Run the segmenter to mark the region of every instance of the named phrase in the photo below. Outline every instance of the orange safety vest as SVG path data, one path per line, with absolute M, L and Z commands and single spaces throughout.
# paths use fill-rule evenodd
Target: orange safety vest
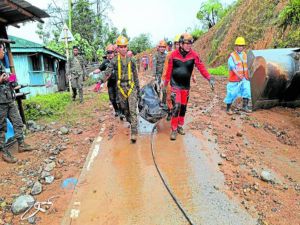
M 230 54 L 236 66 L 236 70 L 238 73 L 240 77 L 245 77 L 248 81 L 249 79 L 248 71 L 247 60 L 247 56 L 245 52 L 242 52 L 242 56 L 243 60 L 242 61 L 239 55 L 236 51 L 235 51 Z M 232 82 L 236 82 L 240 81 L 240 80 L 235 73 L 231 70 L 229 72 L 229 81 Z

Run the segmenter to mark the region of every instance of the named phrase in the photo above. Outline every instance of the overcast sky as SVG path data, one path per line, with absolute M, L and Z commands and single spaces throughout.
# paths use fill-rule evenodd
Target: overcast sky
M 114 10 L 108 14 L 114 26 L 116 26 L 120 31 L 124 28 L 126 28 L 128 34 L 131 38 L 137 36 L 142 33 L 149 33 L 151 36 L 151 40 L 154 44 L 160 40 L 165 38 L 173 39 L 175 35 L 186 31 L 186 29 L 190 27 L 192 29 L 199 25 L 199 20 L 196 19 L 196 14 L 200 7 L 201 3 L 206 0 L 146 0 L 148 1 L 140 0 L 110 0 Z M 20 28 L 8 27 L 8 34 L 16 36 L 40 43 L 42 42 L 35 33 L 37 22 L 29 22 Z M 48 4 L 53 0 L 25 0 L 28 2 L 42 9 L 46 9 Z M 234 0 L 222 0 L 226 4 L 230 4 Z M 68 0 L 55 1 L 61 5 L 64 1 L 66 5 Z

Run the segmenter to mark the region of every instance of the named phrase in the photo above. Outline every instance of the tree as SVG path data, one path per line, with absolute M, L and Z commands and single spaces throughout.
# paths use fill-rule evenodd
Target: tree
M 130 40 L 129 36 L 127 34 L 126 28 L 123 28 L 120 34 L 127 38 L 129 40 Z
M 111 9 L 110 0 L 73 0 L 72 9 L 72 33 L 76 40 L 75 42 L 83 51 L 85 57 L 89 60 L 97 60 L 99 53 L 104 51 L 97 51 L 100 49 L 104 49 L 108 43 L 113 43 L 118 35 L 118 29 L 110 25 L 110 22 L 107 16 L 107 12 Z M 61 53 L 63 45 L 58 40 L 64 24 L 68 21 L 68 5 L 57 5 L 56 0 L 52 0 L 48 7 L 47 13 L 51 16 L 46 25 L 39 24 L 37 33 L 48 48 Z M 70 43 L 71 47 L 75 43 Z
M 207 0 L 207 1 L 201 4 L 200 9 L 197 14 L 196 16 L 199 20 L 203 22 L 205 27 L 206 27 L 209 29 L 213 27 L 225 14 L 226 10 L 221 3 L 220 0 Z
M 150 34 L 141 34 L 137 37 L 134 37 L 129 43 L 129 49 L 135 53 L 135 54 L 138 53 L 142 52 L 150 48 L 151 48 Z

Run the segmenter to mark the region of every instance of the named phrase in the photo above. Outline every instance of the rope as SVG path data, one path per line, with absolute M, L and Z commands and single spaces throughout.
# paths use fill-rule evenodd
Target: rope
M 36 215 L 39 212 L 43 212 L 45 213 L 47 209 L 42 207 L 44 205 L 48 205 L 53 206 L 53 202 L 50 201 L 51 199 L 59 197 L 60 196 L 52 196 L 54 197 L 50 197 L 47 201 L 41 202 L 36 201 L 38 202 L 36 202 L 31 206 L 22 214 L 21 219 L 22 221 L 27 220 L 32 217 Z M 33 208 L 34 208 L 36 209 L 37 210 L 28 216 L 26 218 L 25 215 Z
M 152 130 L 151 135 L 151 151 L 154 164 L 159 175 L 165 187 L 175 203 L 182 213 L 183 215 L 190 225 L 194 225 L 196 223 L 193 223 L 191 219 L 189 217 L 186 212 L 177 199 L 175 195 L 171 190 L 168 185 L 159 168 L 157 164 L 155 159 L 154 148 L 153 140 L 154 132 L 157 126 L 157 124 L 156 123 Z

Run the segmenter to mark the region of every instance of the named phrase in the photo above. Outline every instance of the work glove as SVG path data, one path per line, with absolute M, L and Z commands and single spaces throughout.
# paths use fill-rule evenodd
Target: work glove
M 214 91 L 215 81 L 214 77 L 211 77 L 209 81 L 210 86 L 212 91 Z

